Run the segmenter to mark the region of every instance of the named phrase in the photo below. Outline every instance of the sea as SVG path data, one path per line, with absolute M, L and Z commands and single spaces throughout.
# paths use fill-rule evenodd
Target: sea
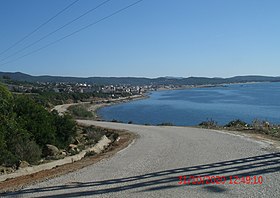
M 98 110 L 98 114 L 103 120 L 110 121 L 114 120 L 126 123 L 156 125 L 164 123 L 169 123 L 180 126 L 195 126 L 204 121 L 215 120 L 218 124 L 223 125 L 233 120 L 239 119 L 250 124 L 255 120 L 262 120 L 276 124 L 280 124 L 280 82 L 274 82 L 270 83 L 233 84 L 214 87 L 185 89 L 183 90 L 175 90 L 155 91 L 148 94 L 149 98 L 141 100 L 137 100 L 129 102 L 105 107 Z

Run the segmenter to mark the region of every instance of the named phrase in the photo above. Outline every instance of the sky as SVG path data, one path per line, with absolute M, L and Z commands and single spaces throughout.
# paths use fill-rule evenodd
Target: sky
M 158 77 L 162 76 L 185 77 L 193 76 L 216 77 L 228 77 L 240 75 L 259 75 L 280 76 L 280 0 L 145 0 L 105 20 L 44 49 L 21 58 L 23 56 L 102 18 L 108 16 L 118 10 L 137 1 L 138 0 L 111 0 L 94 11 L 32 46 L 16 54 L 15 53 L 98 5 L 105 0 L 80 0 L 29 37 L 1 55 L 1 53 L 59 12 L 75 0 L 0 0 L 0 7 L 0 71 L 22 72 L 34 75 L 52 75 L 86 77 L 93 76 L 105 76 Z

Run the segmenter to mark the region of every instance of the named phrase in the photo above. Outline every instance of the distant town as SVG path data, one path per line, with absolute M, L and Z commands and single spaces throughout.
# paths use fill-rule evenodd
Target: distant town
M 30 82 L 14 80 L 8 76 L 2 76 L 1 80 L 3 84 L 5 84 L 11 92 L 22 93 L 40 93 L 44 92 L 65 93 L 100 93 L 110 95 L 113 99 L 121 95 L 141 95 L 149 91 L 166 90 L 171 89 L 175 89 L 190 88 L 195 86 L 193 85 L 137 85 L 119 85 L 121 84 L 113 85 L 99 85 L 94 83 L 90 83 L 84 82 L 85 83 L 62 82 Z

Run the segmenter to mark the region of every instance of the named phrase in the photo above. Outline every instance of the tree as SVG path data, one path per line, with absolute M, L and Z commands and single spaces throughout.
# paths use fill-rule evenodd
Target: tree
M 6 116 L 10 113 L 12 112 L 12 108 L 13 96 L 9 90 L 7 88 L 0 84 L 0 115 L 2 115 Z
M 6 87 L 0 84 L 0 165 L 9 166 L 13 166 L 20 160 L 24 160 L 32 164 L 37 163 L 41 156 L 42 147 L 48 144 L 54 144 L 60 147 L 65 147 L 73 140 L 76 133 L 76 124 L 70 115 L 59 116 L 57 112 L 49 112 L 42 106 L 34 101 L 33 99 L 26 95 L 17 95 L 13 96 Z
M 32 99 L 27 96 L 22 95 L 24 96 L 20 96 L 16 97 L 15 101 L 14 110 L 17 116 L 18 122 L 21 127 L 31 133 L 33 136 L 38 145 L 42 147 L 46 144 L 54 144 L 55 142 L 55 126 L 53 126 L 52 118 L 50 113 L 45 109 L 41 106 L 35 103 Z
M 69 115 L 59 116 L 57 112 L 55 110 L 52 112 L 54 120 L 54 124 L 56 128 L 56 144 L 61 147 L 65 147 L 69 145 L 73 140 L 73 138 L 76 134 L 76 124 L 72 117 Z

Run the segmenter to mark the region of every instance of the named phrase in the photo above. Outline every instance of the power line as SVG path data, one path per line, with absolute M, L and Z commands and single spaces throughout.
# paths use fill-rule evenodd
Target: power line
M 75 1 L 71 3 L 64 8 L 56 14 L 40 25 L 32 31 L 22 38 L 16 42 L 6 49 L 1 52 L 0 55 L 4 54 L 5 53 L 16 46 L 23 41 L 32 35 L 44 26 L 46 25 L 61 14 L 71 7 L 79 1 L 81 0 L 75 0 Z
M 32 43 L 19 50 L 12 54 L 0 60 L 0 62 L 2 62 L 8 59 L 31 47 L 43 40 L 57 32 L 62 29 L 66 27 L 76 21 L 90 13 L 96 10 L 100 7 L 112 0 L 106 0 L 104 1 L 95 7 L 91 9 L 79 16 L 68 22 L 62 26 L 51 32 L 45 35 L 39 39 Z
M 65 36 L 50 43 L 42 47 L 32 51 L 17 58 L 13 60 L 6 62 L 2 64 L 0 64 L 0 66 L 2 66 L 16 61 L 30 55 L 42 50 L 63 40 L 76 34 L 84 30 L 89 28 L 89 27 L 93 26 L 118 14 L 137 4 L 145 0 L 139 0 L 135 2 L 116 11 L 111 14 L 104 17 L 98 20 L 83 27 Z

